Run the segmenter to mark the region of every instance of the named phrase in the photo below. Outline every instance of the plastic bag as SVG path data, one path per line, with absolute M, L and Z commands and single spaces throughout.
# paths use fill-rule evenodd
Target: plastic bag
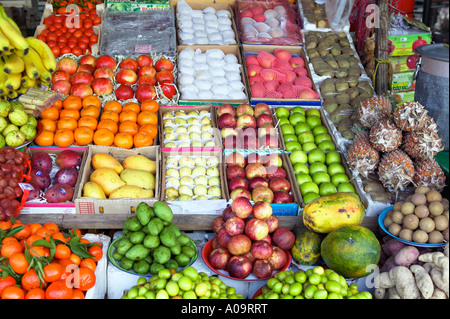
M 336 31 L 340 31 L 344 30 L 345 25 L 348 25 L 348 20 L 354 4 L 354 0 L 340 1 L 342 0 L 325 0 L 326 12 L 329 24 L 332 30 Z

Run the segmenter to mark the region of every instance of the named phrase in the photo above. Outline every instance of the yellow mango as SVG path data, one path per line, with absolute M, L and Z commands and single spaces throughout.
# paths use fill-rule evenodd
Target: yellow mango
M 109 196 L 110 199 L 119 198 L 153 198 L 154 194 L 153 190 L 146 190 L 140 187 L 132 185 L 124 185 L 114 190 Z
M 112 168 L 107 168 L 101 167 L 96 169 L 91 173 L 90 177 L 90 181 L 98 184 L 103 190 L 106 196 L 109 197 L 112 192 L 117 188 L 121 186 L 125 185 L 125 183 L 120 177 Z
M 106 196 L 103 190 L 97 183 L 89 181 L 90 182 L 85 183 L 83 187 L 83 197 L 88 197 L 102 199 L 106 199 Z
M 121 164 L 125 170 L 127 168 L 132 169 L 136 169 L 148 171 L 153 174 L 157 173 L 156 172 L 156 161 L 151 160 L 148 158 L 142 155 L 131 155 L 124 159 Z
M 141 187 L 141 188 L 154 190 L 155 188 L 155 178 L 153 174 L 148 171 L 126 168 L 120 174 L 120 178 L 128 185 L 132 185 Z
M 91 163 L 94 169 L 101 168 L 101 167 L 106 168 L 110 168 L 114 170 L 118 175 L 122 172 L 123 168 L 122 164 L 112 156 L 106 153 L 97 153 L 92 156 Z

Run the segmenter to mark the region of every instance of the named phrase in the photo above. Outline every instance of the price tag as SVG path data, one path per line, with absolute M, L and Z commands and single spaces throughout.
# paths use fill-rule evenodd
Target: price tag
M 136 45 L 135 48 L 135 53 L 140 53 L 142 54 L 151 53 L 152 49 L 152 45 Z

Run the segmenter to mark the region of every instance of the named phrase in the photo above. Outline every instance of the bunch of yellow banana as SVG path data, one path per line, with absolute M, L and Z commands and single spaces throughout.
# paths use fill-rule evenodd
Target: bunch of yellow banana
M 31 87 L 38 88 L 49 87 L 51 82 L 52 74 L 55 70 L 56 66 L 56 60 L 54 55 L 49 46 L 42 40 L 32 37 L 23 37 L 18 25 L 5 13 L 4 6 L 0 5 L 0 100 L 12 99 L 25 92 Z

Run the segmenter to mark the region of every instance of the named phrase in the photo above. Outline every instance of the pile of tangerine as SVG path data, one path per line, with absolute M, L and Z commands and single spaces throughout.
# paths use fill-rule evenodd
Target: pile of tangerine
M 95 34 L 94 30 L 94 26 L 101 24 L 101 18 L 97 15 L 95 7 L 77 15 L 75 19 L 71 14 L 52 14 L 44 19 L 43 22 L 46 27 L 39 35 L 35 36 L 48 44 L 47 45 L 52 49 L 54 56 L 58 57 L 61 55 L 71 53 L 77 56 L 91 53 L 91 47 L 98 42 L 98 34 Z
M 107 101 L 102 108 L 100 99 L 95 94 L 81 98 L 70 94 L 63 100 L 59 100 L 50 107 L 42 111 L 40 115 L 40 121 L 43 127 L 41 134 L 33 141 L 40 146 L 57 146 L 63 148 L 73 145 L 84 146 L 93 143 L 97 145 L 122 147 L 126 149 L 149 146 L 153 145 L 157 132 L 157 126 L 158 120 L 157 113 L 159 106 L 155 100 L 149 100 L 142 103 L 128 102 L 123 105 L 117 101 Z

